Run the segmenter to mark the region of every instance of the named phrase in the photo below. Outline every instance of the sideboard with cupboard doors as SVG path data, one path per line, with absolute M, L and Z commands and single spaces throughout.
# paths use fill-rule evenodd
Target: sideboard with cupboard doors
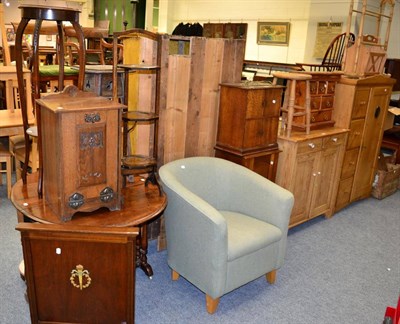
M 347 129 L 332 127 L 319 130 L 312 130 L 308 135 L 303 132 L 292 132 L 290 137 L 283 135 L 278 135 L 278 143 L 281 150 L 276 177 L 276 183 L 294 194 L 295 201 L 291 217 L 289 223 L 290 227 L 300 224 L 312 218 L 322 215 L 329 217 L 333 215 L 345 147 L 348 133 Z

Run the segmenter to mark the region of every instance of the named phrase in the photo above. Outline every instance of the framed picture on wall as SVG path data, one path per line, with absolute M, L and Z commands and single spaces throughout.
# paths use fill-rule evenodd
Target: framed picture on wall
M 9 42 L 14 42 L 15 40 L 15 32 L 13 26 L 10 24 L 5 24 L 6 35 L 8 43 Z
M 257 43 L 261 45 L 288 45 L 289 41 L 290 29 L 290 22 L 258 22 L 257 29 Z

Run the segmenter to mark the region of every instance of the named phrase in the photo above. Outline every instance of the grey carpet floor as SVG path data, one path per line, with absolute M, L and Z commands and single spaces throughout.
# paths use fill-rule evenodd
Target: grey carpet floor
M 318 217 L 289 231 L 286 261 L 283 267 L 278 272 L 276 285 L 269 285 L 263 277 L 256 280 L 222 297 L 217 312 L 210 316 L 205 309 L 205 295 L 182 278 L 176 282 L 170 281 L 170 271 L 166 262 L 166 251 L 158 252 L 156 248 L 156 241 L 151 241 L 148 258 L 155 272 L 153 279 L 149 280 L 140 270 L 136 270 L 136 301 L 135 314 L 137 323 L 237 323 L 310 324 L 317 323 L 335 324 L 339 323 L 370 324 L 382 323 L 386 307 L 396 305 L 400 290 L 400 191 L 382 201 L 371 198 L 352 204 L 329 219 Z M 19 233 L 14 229 L 17 221 L 15 209 L 6 197 L 3 184 L 0 188 L 0 324 L 21 324 L 30 323 L 28 305 L 24 298 L 25 285 L 19 277 L 18 265 L 22 257 Z

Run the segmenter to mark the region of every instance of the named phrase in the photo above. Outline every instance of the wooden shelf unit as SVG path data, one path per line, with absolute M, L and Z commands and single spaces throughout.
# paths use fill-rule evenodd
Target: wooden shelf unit
M 159 187 L 156 174 L 157 169 L 158 134 L 159 95 L 160 91 L 160 55 L 159 51 L 160 35 L 140 29 L 132 29 L 120 32 L 115 32 L 113 36 L 113 99 L 118 102 L 118 70 L 124 70 L 124 103 L 128 108 L 122 115 L 124 126 L 123 153 L 121 167 L 124 185 L 128 175 L 139 175 L 147 173 L 146 184 L 150 181 Z M 122 42 L 124 49 L 123 63 L 118 65 L 118 46 Z

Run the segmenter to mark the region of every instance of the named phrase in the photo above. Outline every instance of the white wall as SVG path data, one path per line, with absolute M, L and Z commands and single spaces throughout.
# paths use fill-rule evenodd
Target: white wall
M 248 29 L 246 47 L 246 59 L 287 63 L 306 62 L 317 62 L 312 56 L 314 48 L 317 26 L 317 22 L 326 22 L 330 20 L 334 22 L 343 22 L 343 32 L 346 31 L 348 15 L 350 6 L 350 0 L 243 0 L 160 0 L 159 32 L 172 33 L 173 29 L 181 22 L 197 22 L 201 23 L 212 22 L 243 22 L 248 24 Z M 291 28 L 289 46 L 270 46 L 257 44 L 257 21 L 290 22 Z M 396 0 L 395 13 L 392 23 L 388 52 L 388 57 L 395 58 L 400 58 L 400 2 Z M 368 0 L 368 3 L 379 7 L 380 0 Z M 354 2 L 360 6 L 361 0 Z
M 8 0 L 8 4 L 7 6 L 4 0 L 3 0 L 4 16 L 4 20 L 5 24 L 9 24 L 12 22 L 20 22 L 21 18 L 21 9 L 18 7 L 21 5 L 40 5 L 55 6 L 72 8 L 77 9 L 81 11 L 79 18 L 80 25 L 89 27 L 94 25 L 94 21 L 92 15 L 89 14 L 93 11 L 93 0 L 80 0 L 78 1 L 74 0 L 70 1 L 52 0 Z M 56 46 L 56 40 L 54 36 L 52 41 L 47 41 L 45 36 L 41 35 L 39 41 L 40 45 L 49 46 Z M 0 36 L 0 42 L 1 40 L 1 34 Z
M 21 20 L 21 9 L 19 9 L 19 5 L 39 5 L 56 6 L 73 8 L 77 9 L 81 11 L 79 21 L 82 26 L 93 26 L 93 20 L 89 15 L 92 10 L 93 12 L 93 0 L 80 0 L 78 3 L 76 0 L 70 1 L 48 0 L 12 0 L 8 0 L 9 5 L 7 6 L 3 0 L 4 10 L 5 15 L 4 19 L 5 23 L 18 22 Z

